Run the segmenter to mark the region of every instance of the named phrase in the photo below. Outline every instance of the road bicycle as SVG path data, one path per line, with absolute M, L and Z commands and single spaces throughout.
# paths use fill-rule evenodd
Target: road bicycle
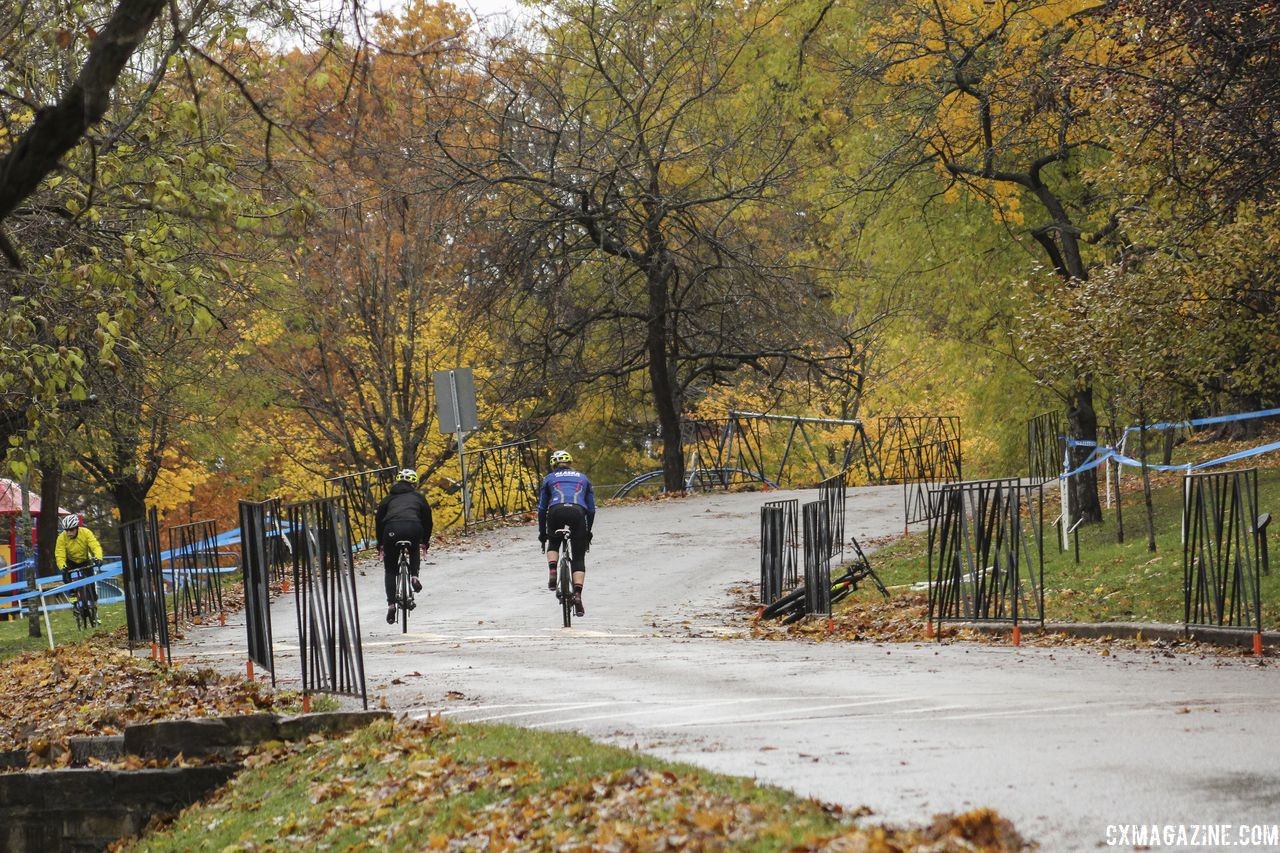
M 563 625 L 566 629 L 571 627 L 574 602 L 574 593 L 572 577 L 572 570 L 573 558 L 570 537 L 571 531 L 568 525 L 554 532 L 560 536 L 559 554 L 557 569 L 557 585 L 556 596 L 562 607 Z
M 416 608 L 416 603 L 410 573 L 410 556 L 413 543 L 408 541 L 399 541 L 395 544 L 399 552 L 397 579 L 397 593 L 396 604 L 400 611 L 402 629 L 402 633 L 407 633 L 407 628 L 409 612 Z

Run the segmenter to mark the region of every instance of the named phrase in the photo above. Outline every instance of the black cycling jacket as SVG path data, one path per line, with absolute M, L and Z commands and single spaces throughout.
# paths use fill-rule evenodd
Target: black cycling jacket
M 375 536 L 378 542 L 382 542 L 388 524 L 396 522 L 410 522 L 422 528 L 423 534 L 423 542 L 429 542 L 433 526 L 432 511 L 424 496 L 412 485 L 401 481 L 393 484 L 388 494 L 377 507 Z

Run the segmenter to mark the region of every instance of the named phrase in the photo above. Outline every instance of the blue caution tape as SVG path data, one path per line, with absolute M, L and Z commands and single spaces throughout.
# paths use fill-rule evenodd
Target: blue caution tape
M 1211 425 L 1257 419 L 1276 416 L 1280 416 L 1280 408 L 1275 408 L 1260 411 L 1193 419 L 1178 422 L 1158 423 L 1145 426 L 1147 430 L 1160 430 Z M 1143 428 L 1135 426 L 1126 428 L 1125 433 L 1136 432 Z
M 60 584 L 56 586 L 35 591 L 26 591 L 21 594 L 0 598 L 0 607 L 3 607 L 41 597 L 49 597 L 60 594 L 64 594 L 100 581 L 119 577 L 122 573 L 120 563 L 116 562 L 109 567 L 104 566 L 102 571 L 88 577 L 76 579 L 69 583 Z
M 1280 451 L 1280 442 L 1274 442 L 1269 444 L 1237 452 L 1203 462 L 1168 465 L 1147 463 L 1147 469 L 1157 471 L 1181 471 L 1188 472 L 1216 467 L 1267 453 Z M 1067 479 L 1097 467 L 1112 458 L 1124 466 L 1139 468 L 1143 466 L 1142 461 L 1122 454 L 1110 447 L 1103 447 L 1093 453 L 1088 460 L 1073 470 L 1059 475 L 1059 479 Z

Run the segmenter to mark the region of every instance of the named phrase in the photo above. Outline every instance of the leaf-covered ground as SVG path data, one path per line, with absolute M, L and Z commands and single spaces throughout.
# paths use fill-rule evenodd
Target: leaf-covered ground
M 511 727 L 449 725 L 434 719 L 419 723 L 382 722 L 338 740 L 276 746 L 249 759 L 250 768 L 208 802 L 187 809 L 173 825 L 126 848 L 151 851 L 341 849 L 640 851 L 685 850 L 1016 850 L 1028 847 L 1009 823 L 988 810 L 937 818 L 927 827 L 899 828 L 871 824 L 864 813 L 851 813 L 743 779 L 717 775 L 603 746 L 576 735 L 525 732 Z
M 920 592 L 898 592 L 888 602 L 879 596 L 852 598 L 838 604 L 831 618 L 809 618 L 785 627 L 776 621 L 758 620 L 752 622 L 750 630 L 752 636 L 765 639 L 805 639 L 821 641 L 926 642 L 968 641 L 1004 645 L 1013 643 L 1009 632 L 991 633 L 945 625 L 941 640 L 927 632 L 927 594 Z M 1099 654 L 1108 655 L 1112 649 L 1121 649 L 1161 656 L 1183 653 L 1228 657 L 1252 657 L 1251 648 L 1241 646 L 1222 646 L 1188 640 L 1177 640 L 1099 637 L 1079 637 L 1064 633 L 1026 630 L 1021 637 L 1021 645 L 1041 647 L 1079 647 L 1097 650 Z
M 211 669 L 161 665 L 121 649 L 112 638 L 96 637 L 85 642 L 9 657 L 0 666 L 0 694 L 7 700 L 0 704 L 0 750 L 27 749 L 31 765 L 63 766 L 71 759 L 65 744 L 70 736 L 120 734 L 128 724 L 164 719 L 221 716 L 296 708 L 297 695 L 275 692 L 259 684 L 220 675 Z

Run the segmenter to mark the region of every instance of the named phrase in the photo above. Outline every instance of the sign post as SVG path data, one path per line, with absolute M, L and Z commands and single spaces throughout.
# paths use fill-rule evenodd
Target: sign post
M 457 444 L 462 482 L 462 504 L 464 528 L 468 522 L 470 511 L 470 500 L 465 463 L 464 443 L 466 434 L 476 430 L 478 426 L 476 399 L 472 368 L 459 368 L 432 372 L 438 419 L 441 434 L 455 434 Z

